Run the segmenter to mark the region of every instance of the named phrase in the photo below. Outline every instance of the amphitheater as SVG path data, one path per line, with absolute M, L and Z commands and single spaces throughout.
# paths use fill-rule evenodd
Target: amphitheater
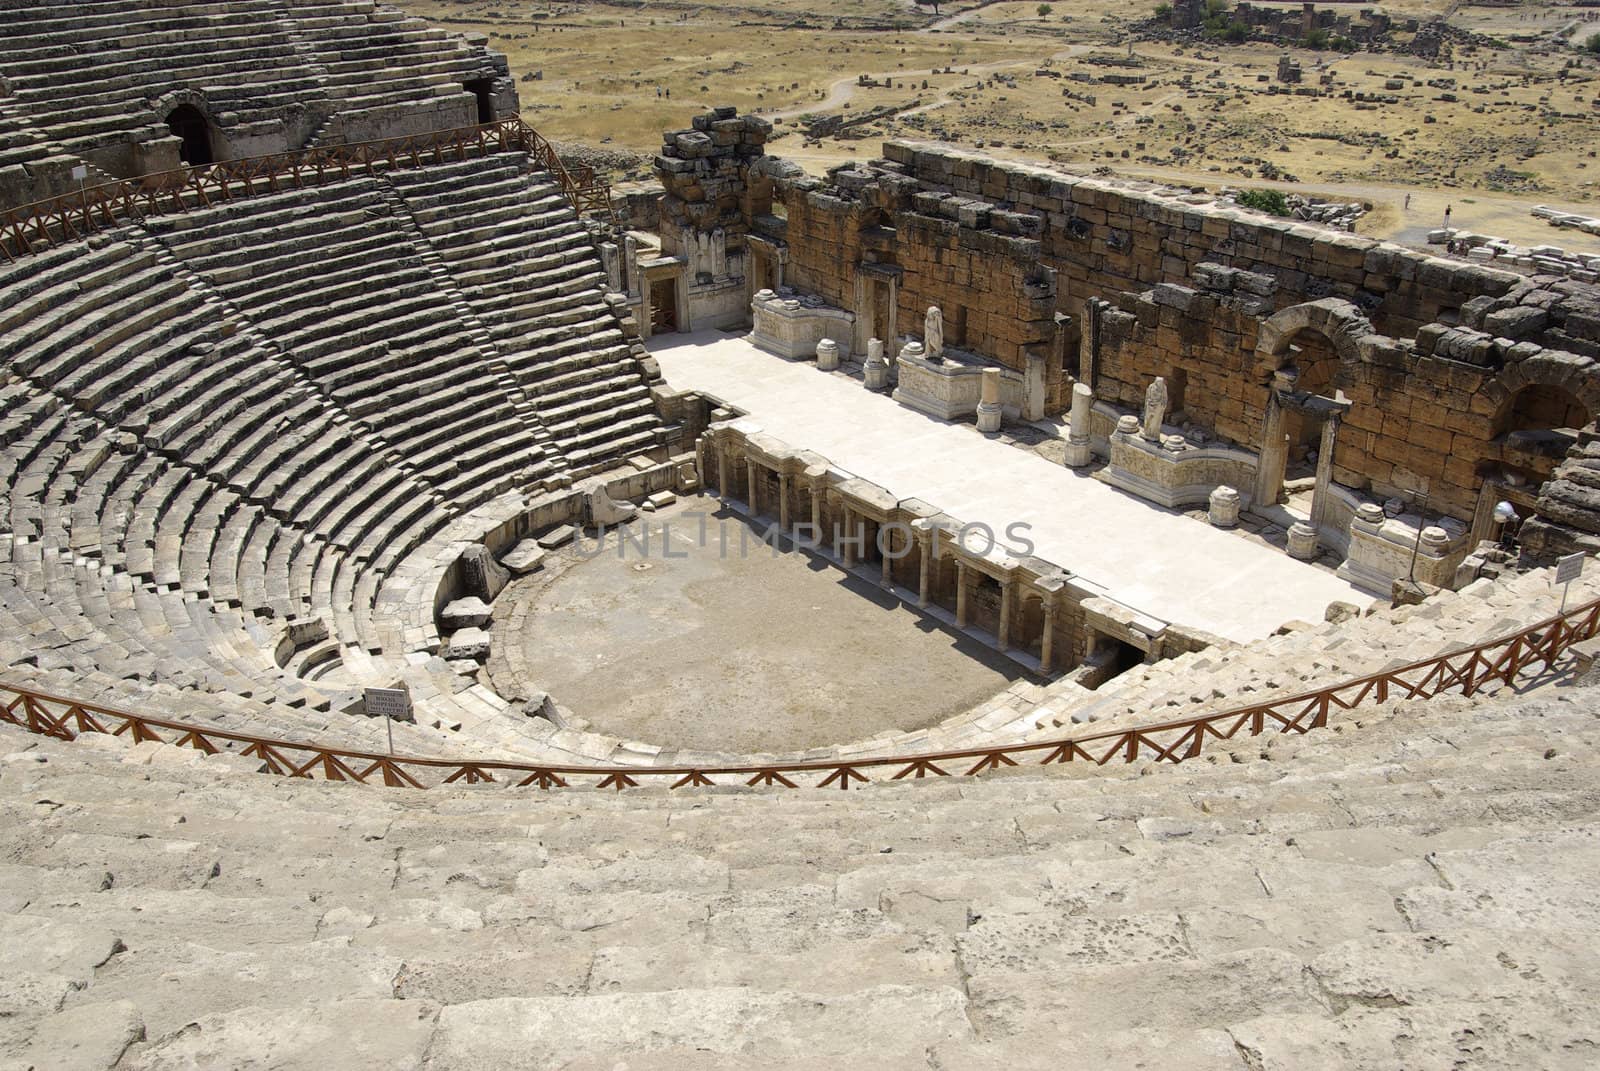
M 370 0 L 15 0 L 0 10 L 0 548 L 0 1068 L 600 1068 L 869 1067 L 1592 1068 L 1600 1059 L 1600 969 L 1582 934 L 1599 915 L 1600 580 L 1581 565 L 1600 545 L 1600 290 L 1252 214 L 1195 191 L 1088 178 L 906 141 L 820 178 L 765 152 L 766 121 L 717 108 L 664 135 L 655 196 L 619 198 L 524 123 L 504 57 Z

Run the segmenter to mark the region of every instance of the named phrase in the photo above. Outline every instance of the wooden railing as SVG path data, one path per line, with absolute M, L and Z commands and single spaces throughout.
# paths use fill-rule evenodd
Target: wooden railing
M 578 215 L 597 215 L 614 227 L 618 224 L 611 205 L 609 186 L 588 167 L 568 168 L 548 140 L 517 116 L 494 123 L 370 142 L 322 146 L 288 153 L 231 160 L 104 183 L 0 212 L 0 252 L 10 261 L 56 242 L 70 241 L 135 219 L 208 207 L 234 199 L 377 173 L 380 168 L 417 167 L 510 151 L 527 152 L 552 175 Z
M 84 732 L 109 733 L 137 742 L 158 741 L 211 754 L 226 751 L 260 761 L 263 773 L 364 783 L 379 777 L 385 786 L 423 788 L 433 784 L 508 783 L 518 787 L 561 788 L 580 783 L 621 791 L 647 782 L 676 788 L 736 785 L 846 789 L 870 781 L 957 775 L 974 776 L 1005 767 L 1042 766 L 1082 761 L 1100 766 L 1146 760 L 1176 763 L 1201 756 L 1208 742 L 1277 733 L 1303 733 L 1325 727 L 1336 712 L 1393 699 L 1421 699 L 1451 692 L 1471 697 L 1491 685 L 1515 687 L 1532 666 L 1548 675 L 1569 646 L 1594 637 L 1600 629 L 1599 599 L 1500 639 L 1286 698 L 1187 719 L 1085 736 L 986 748 L 852 760 L 703 767 L 633 767 L 517 763 L 508 761 L 394 756 L 256 736 L 131 713 L 0 682 L 0 719 L 39 734 L 69 740 Z

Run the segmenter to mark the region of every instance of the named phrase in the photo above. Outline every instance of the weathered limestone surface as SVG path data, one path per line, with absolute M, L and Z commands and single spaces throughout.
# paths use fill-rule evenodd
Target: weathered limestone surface
M 229 4 L 223 17 L 214 3 L 112 0 L 91 5 L 55 3 L 7 4 L 0 8 L 0 29 L 7 46 L 0 65 L 7 93 L 0 131 L 14 124 L 37 133 L 38 150 L 22 160 L 26 167 L 0 167 L 0 208 L 75 190 L 71 166 L 87 161 L 96 182 L 207 161 L 180 159 L 179 139 L 168 126 L 169 116 L 180 107 L 193 109 L 205 126 L 210 157 L 220 160 L 279 153 L 315 144 L 365 141 L 475 125 L 480 117 L 479 89 L 496 116 L 516 113 L 516 89 L 503 55 L 486 50 L 486 38 L 455 36 L 390 7 L 354 0 L 314 4 L 249 2 Z
M 16 814 L 0 828 L 0 961 L 12 1010 L 0 1032 L 0 1060 L 42 1067 L 326 1066 L 329 1050 L 360 1064 L 445 1069 L 573 1066 L 717 1067 L 855 1059 L 888 1068 L 1052 1068 L 1067 1049 L 1114 1067 L 1154 1062 L 1218 1069 L 1408 1066 L 1421 1051 L 1491 1069 L 1584 1068 L 1597 1038 L 1591 1017 L 1600 971 L 1573 934 L 1596 925 L 1592 886 L 1600 865 L 1589 798 L 1597 733 L 1585 709 L 1559 693 L 1511 700 L 1404 702 L 1366 714 L 1340 732 L 1217 743 L 1219 761 L 1074 773 L 1071 766 L 976 780 L 883 782 L 850 793 L 558 792 L 536 799 L 484 789 L 441 788 L 422 793 L 237 774 L 228 760 L 160 747 L 140 766 L 119 741 L 63 743 L 0 728 L 0 806 Z
M 1182 191 L 1083 177 L 922 143 L 890 141 L 881 160 L 834 169 L 824 180 L 795 175 L 772 165 L 787 217 L 756 220 L 760 232 L 787 245 L 790 284 L 844 309 L 879 291 L 858 280 L 893 276 L 899 323 L 915 323 L 937 305 L 947 345 L 962 346 L 1019 372 L 1041 361 L 1050 413 L 1067 409 L 1072 381 L 1086 381 L 1104 403 L 1139 413 L 1153 378 L 1165 378 L 1171 410 L 1184 426 L 1249 452 L 1261 450 L 1273 372 L 1292 371 L 1299 390 L 1348 402 L 1330 469 L 1336 483 L 1377 500 L 1425 488 L 1432 509 L 1470 521 L 1486 479 L 1545 488 L 1539 498 L 1538 546 L 1554 551 L 1600 540 L 1600 512 L 1580 488 L 1587 456 L 1570 435 L 1600 417 L 1600 293 L 1593 285 L 1436 257 L 1303 223 L 1267 220 Z M 1558 480 L 1550 477 L 1568 443 L 1574 443 Z M 1541 434 L 1566 429 L 1558 446 Z

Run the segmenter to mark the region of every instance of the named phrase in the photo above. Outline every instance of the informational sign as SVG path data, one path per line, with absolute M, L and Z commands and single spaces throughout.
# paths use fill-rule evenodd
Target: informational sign
M 389 755 L 394 755 L 393 732 L 393 723 L 397 720 L 409 722 L 414 721 L 409 688 L 364 688 L 365 709 L 370 717 L 384 717 L 388 742 Z
M 88 173 L 86 166 L 81 164 L 73 167 L 71 171 L 71 176 L 72 180 L 82 182 L 86 180 Z
M 1586 553 L 1578 552 L 1561 557 L 1558 561 L 1555 576 L 1555 583 L 1569 583 L 1579 578 L 1582 574 Z
M 412 705 L 409 690 L 404 688 L 369 688 L 364 689 L 365 706 L 368 715 L 374 717 L 383 717 L 395 720 L 406 721 L 412 720 Z

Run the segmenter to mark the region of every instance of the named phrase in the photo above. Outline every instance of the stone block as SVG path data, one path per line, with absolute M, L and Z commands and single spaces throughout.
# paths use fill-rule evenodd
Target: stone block
M 492 616 L 492 608 L 478 597 L 470 596 L 449 602 L 440 612 L 440 622 L 442 627 L 452 631 L 470 628 L 481 628 L 487 626 Z
M 524 539 L 517 544 L 501 558 L 501 563 L 515 576 L 527 575 L 542 568 L 546 552 L 535 539 Z

